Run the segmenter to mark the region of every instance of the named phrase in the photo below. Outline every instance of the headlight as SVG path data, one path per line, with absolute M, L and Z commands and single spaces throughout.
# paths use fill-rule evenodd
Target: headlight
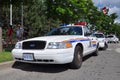
M 21 49 L 22 47 L 21 43 L 16 43 L 15 48 L 16 49 Z
M 72 44 L 68 42 L 50 42 L 47 47 L 49 49 L 61 49 L 68 48 L 72 47 Z

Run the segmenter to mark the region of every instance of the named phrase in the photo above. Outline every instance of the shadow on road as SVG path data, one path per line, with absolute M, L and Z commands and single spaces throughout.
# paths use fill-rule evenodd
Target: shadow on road
M 88 55 L 83 58 L 83 62 L 87 60 L 92 57 L 94 56 L 92 55 Z
M 24 70 L 22 71 L 34 72 L 38 72 L 51 73 L 57 73 L 65 71 L 69 69 L 69 65 L 66 64 L 62 65 L 61 64 L 59 65 L 53 64 L 55 65 L 51 64 L 31 64 L 19 62 L 15 62 L 12 67 L 12 68 L 19 69 Z
M 19 62 L 15 62 L 12 66 L 12 68 L 19 69 L 24 70 L 22 71 L 34 72 L 38 72 L 51 73 L 57 73 L 65 71 L 69 69 L 71 69 L 69 65 L 70 64 L 35 64 L 25 63 Z M 91 57 L 93 57 L 93 55 L 89 55 L 83 58 L 83 62 L 90 58 Z

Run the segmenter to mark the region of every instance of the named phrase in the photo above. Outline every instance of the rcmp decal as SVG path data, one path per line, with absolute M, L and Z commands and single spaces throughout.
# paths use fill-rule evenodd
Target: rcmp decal
M 79 42 L 90 41 L 88 48 L 89 47 L 96 47 L 96 41 L 92 41 L 88 38 L 73 38 L 75 39 L 65 40 L 61 42 L 71 42 L 69 43 Z
M 96 47 L 96 41 L 90 41 L 90 47 Z
M 74 38 L 76 39 L 65 40 L 62 42 L 72 42 L 70 43 L 76 42 L 89 41 L 91 39 L 85 38 Z

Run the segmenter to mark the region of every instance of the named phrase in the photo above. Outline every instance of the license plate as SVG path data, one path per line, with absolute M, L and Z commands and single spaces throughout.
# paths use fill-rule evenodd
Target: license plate
M 34 54 L 28 53 L 24 53 L 23 55 L 23 59 L 26 60 L 34 60 L 33 55 Z

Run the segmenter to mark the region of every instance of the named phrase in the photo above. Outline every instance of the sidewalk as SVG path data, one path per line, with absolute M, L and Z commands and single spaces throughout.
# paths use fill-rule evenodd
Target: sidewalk
M 0 71 L 2 69 L 11 68 L 15 61 L 10 61 L 6 62 L 0 63 Z

